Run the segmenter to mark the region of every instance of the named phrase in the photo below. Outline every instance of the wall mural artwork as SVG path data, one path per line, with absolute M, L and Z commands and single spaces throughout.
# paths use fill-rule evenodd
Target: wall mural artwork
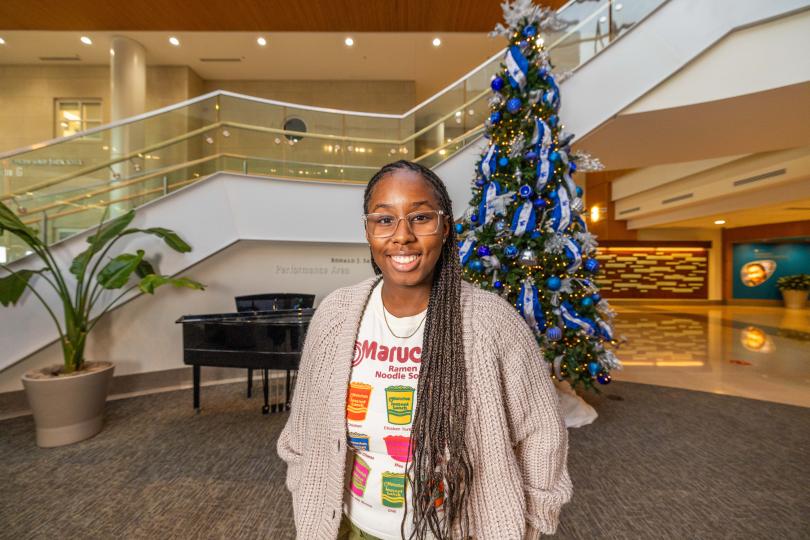
M 777 279 L 783 276 L 810 272 L 810 243 L 804 242 L 794 242 L 790 243 L 754 243 L 734 244 L 732 249 L 733 271 L 733 299 L 748 299 L 781 300 L 781 295 L 776 286 Z

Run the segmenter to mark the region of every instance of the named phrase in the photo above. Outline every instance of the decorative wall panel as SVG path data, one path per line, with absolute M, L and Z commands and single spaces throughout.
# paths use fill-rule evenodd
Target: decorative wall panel
M 625 244 L 614 244 L 600 246 L 597 257 L 602 267 L 597 280 L 603 295 L 608 298 L 708 299 L 709 252 L 706 243 L 669 245 L 658 245 L 654 242 L 629 242 Z

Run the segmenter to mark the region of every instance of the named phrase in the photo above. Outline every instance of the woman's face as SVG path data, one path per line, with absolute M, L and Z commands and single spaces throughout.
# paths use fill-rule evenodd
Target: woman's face
M 392 236 L 385 238 L 372 237 L 367 227 L 366 236 L 375 262 L 382 272 L 384 280 L 390 285 L 411 286 L 431 284 L 434 269 L 441 253 L 443 244 L 449 233 L 448 217 L 438 216 L 439 224 L 435 234 L 416 236 L 410 229 L 405 219 L 400 220 Z M 377 183 L 372 191 L 368 207 L 368 213 L 387 214 L 394 217 L 394 221 L 416 211 L 441 210 L 439 202 L 432 187 L 419 173 L 408 170 L 395 170 Z

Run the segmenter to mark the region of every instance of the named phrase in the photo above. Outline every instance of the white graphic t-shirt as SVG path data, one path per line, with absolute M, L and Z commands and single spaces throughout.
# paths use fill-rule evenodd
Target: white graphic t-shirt
M 405 468 L 412 455 L 409 441 L 415 406 L 423 340 L 425 312 L 409 317 L 397 318 L 384 311 L 381 294 L 382 279 L 372 293 L 363 315 L 356 344 L 346 407 L 349 451 L 354 454 L 347 469 L 344 499 L 344 512 L 358 529 L 385 540 L 396 540 L 402 538 L 400 528 L 405 507 Z M 408 503 L 408 518 L 405 532 L 407 538 L 412 528 L 411 484 L 407 488 Z

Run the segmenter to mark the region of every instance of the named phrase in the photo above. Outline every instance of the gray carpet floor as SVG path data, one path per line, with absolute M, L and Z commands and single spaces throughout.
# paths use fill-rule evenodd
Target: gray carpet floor
M 220 538 L 235 539 L 271 538 L 275 540 L 294 538 L 290 500 L 283 483 L 285 466 L 275 454 L 275 442 L 288 414 L 261 416 L 259 398 L 244 399 L 242 384 L 203 388 L 203 413 L 193 415 L 190 390 L 134 398 L 108 403 L 105 431 L 88 441 L 56 449 L 36 448 L 31 416 L 0 422 L 0 539 Z M 593 425 L 570 431 L 569 466 L 575 489 L 573 501 L 564 507 L 556 539 L 810 538 L 810 409 L 662 387 L 614 382 L 600 396 L 588 396 L 601 415 Z

